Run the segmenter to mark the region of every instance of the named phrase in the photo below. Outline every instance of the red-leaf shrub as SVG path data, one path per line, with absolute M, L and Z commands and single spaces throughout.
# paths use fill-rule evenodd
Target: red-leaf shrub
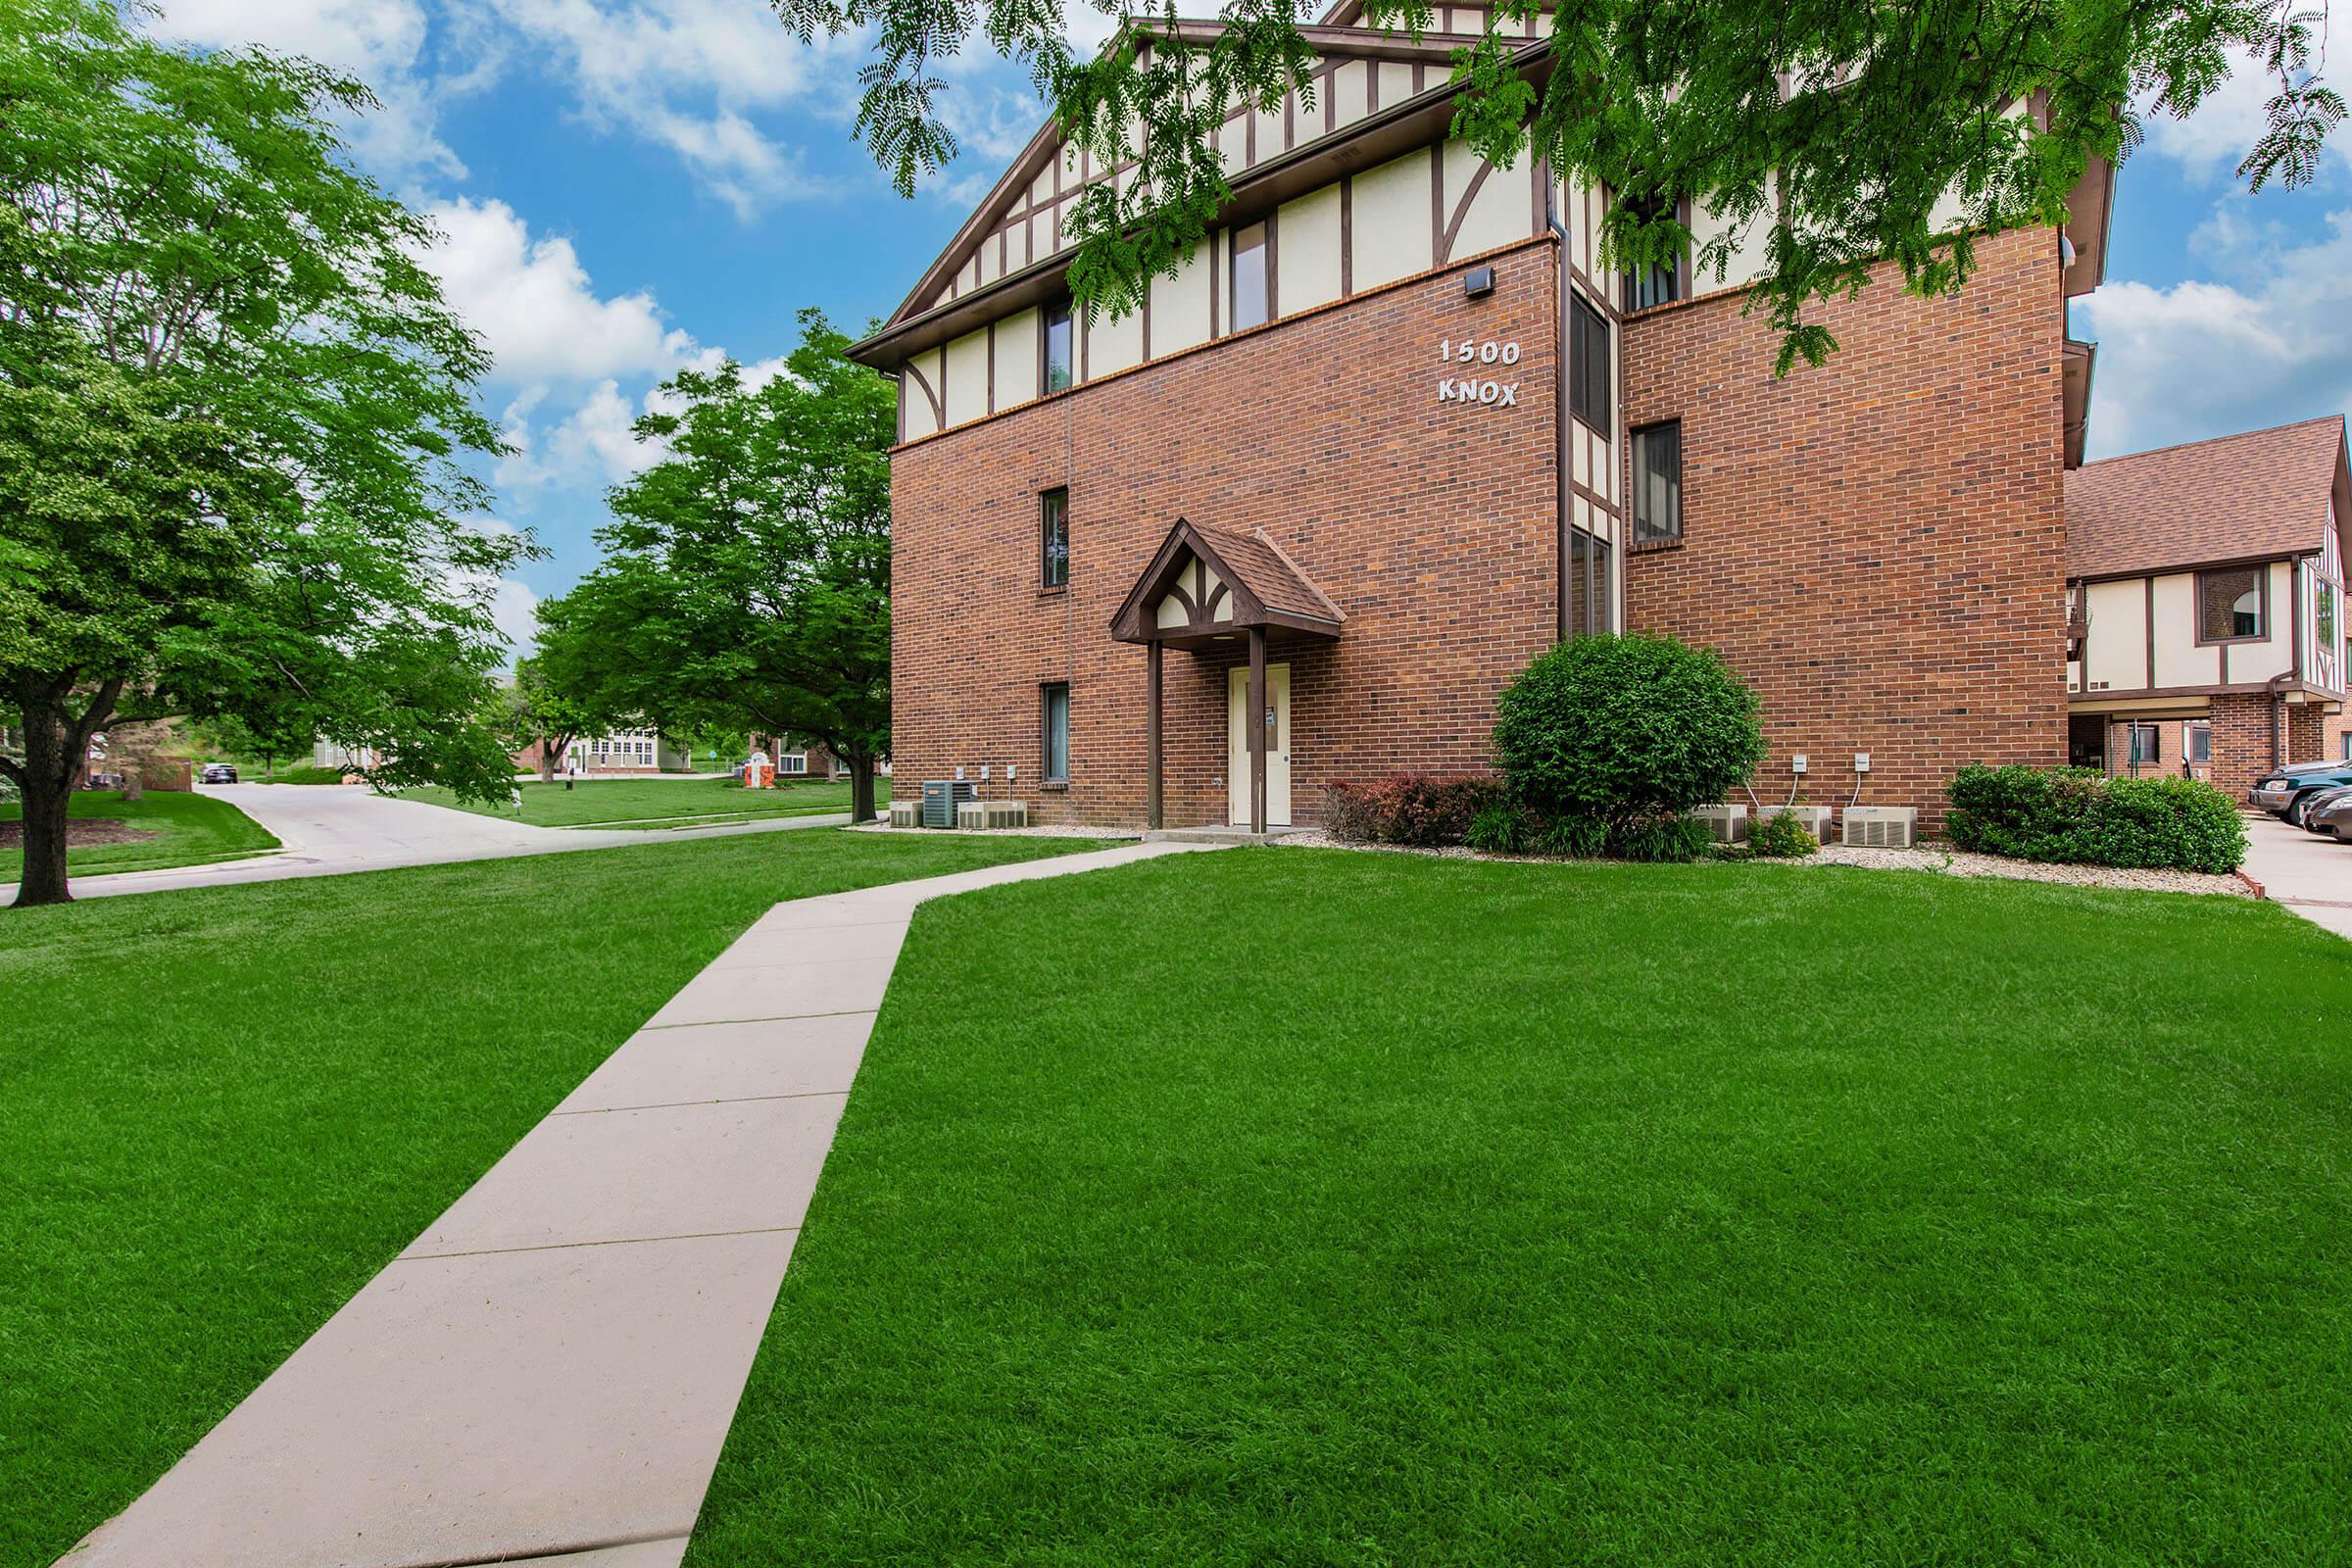
M 1506 800 L 1502 781 L 1492 775 L 1444 775 L 1400 773 L 1364 785 L 1333 784 L 1326 791 L 1323 818 L 1326 829 L 1336 837 L 1352 842 L 1424 846 L 1462 844 L 1474 816 L 1483 808 Z

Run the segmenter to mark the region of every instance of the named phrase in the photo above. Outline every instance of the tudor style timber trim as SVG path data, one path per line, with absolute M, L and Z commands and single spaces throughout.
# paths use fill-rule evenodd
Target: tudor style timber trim
M 1559 236 L 1547 233 L 1521 239 L 1342 296 L 1238 332 L 1226 333 L 1025 401 L 1008 404 L 993 413 L 901 441 L 891 449 L 893 454 L 920 447 L 986 426 L 995 421 L 1055 400 L 1067 398 L 1268 333 L 1282 330 L 1383 296 L 1533 248 L 1559 245 Z M 1616 516 L 1618 508 L 1588 491 L 1588 497 Z

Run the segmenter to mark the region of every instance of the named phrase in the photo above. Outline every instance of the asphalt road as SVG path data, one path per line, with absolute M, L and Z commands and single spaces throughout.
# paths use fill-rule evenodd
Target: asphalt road
M 235 785 L 199 786 L 199 792 L 228 801 L 277 837 L 284 848 L 275 855 L 207 865 L 74 878 L 75 899 L 484 859 L 675 842 L 686 839 L 846 824 L 846 812 L 693 828 L 638 830 L 580 830 L 548 828 L 378 795 L 362 786 Z M 0 883 L 0 905 L 13 900 L 16 885 Z

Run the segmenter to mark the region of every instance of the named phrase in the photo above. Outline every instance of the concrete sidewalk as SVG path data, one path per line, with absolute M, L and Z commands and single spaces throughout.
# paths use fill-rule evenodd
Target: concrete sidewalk
M 409 1568 L 562 1557 L 564 1568 L 672 1568 L 680 1561 L 913 910 L 928 898 L 1199 851 L 1161 843 L 1131 846 L 779 904 L 695 978 L 146 1494 L 63 1559 L 78 1568 Z
M 2263 886 L 2266 897 L 2298 915 L 2342 937 L 2352 938 L 2352 846 L 2313 834 L 2261 812 L 2247 816 L 2248 854 L 2243 869 L 2247 876 Z

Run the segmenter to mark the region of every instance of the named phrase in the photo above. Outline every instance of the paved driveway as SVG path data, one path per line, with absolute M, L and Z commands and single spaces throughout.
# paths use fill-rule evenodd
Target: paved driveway
M 547 828 L 378 795 L 363 787 L 241 784 L 201 787 L 199 792 L 228 801 L 277 837 L 283 846 L 281 853 L 220 864 L 74 878 L 73 893 L 81 898 L 659 843 L 685 839 L 844 824 L 846 812 L 695 828 L 636 830 L 578 830 Z M 0 885 L 0 905 L 14 898 L 14 884 Z
M 2256 813 L 2247 822 L 2249 849 L 2244 873 L 2263 885 L 2269 897 L 2294 912 L 2341 936 L 2352 939 L 2352 846 L 2290 827 L 2266 813 Z

